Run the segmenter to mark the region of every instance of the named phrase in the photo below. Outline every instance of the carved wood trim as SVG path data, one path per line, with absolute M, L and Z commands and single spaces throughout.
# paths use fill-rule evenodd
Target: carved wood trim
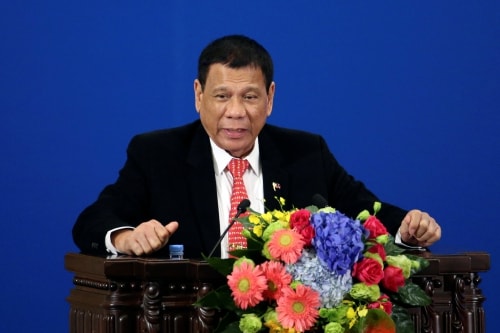
M 148 333 L 156 333 L 160 332 L 160 317 L 161 313 L 160 311 L 161 303 L 160 288 L 159 283 L 155 282 L 148 282 L 145 287 L 144 293 L 143 304 L 144 319 Z
M 225 283 L 225 279 L 203 262 L 191 260 L 172 260 L 156 258 L 121 257 L 115 258 L 99 257 L 70 253 L 65 256 L 65 268 L 74 273 L 73 283 L 74 287 L 67 298 L 70 305 L 70 325 L 69 329 L 71 333 L 135 333 L 212 333 L 219 320 L 219 311 L 212 309 L 192 307 L 192 304 L 214 288 Z M 478 286 L 481 280 L 479 274 L 488 270 L 490 263 L 488 254 L 480 252 L 451 255 L 436 255 L 429 253 L 421 254 L 430 261 L 430 266 L 413 278 L 414 282 L 420 285 L 432 299 L 432 305 L 425 307 L 408 309 L 415 324 L 415 333 L 485 333 L 485 313 L 483 308 L 484 296 Z
M 194 310 L 195 315 L 192 321 L 191 331 L 193 332 L 208 333 L 212 332 L 216 328 L 218 321 L 218 311 L 214 309 L 203 307 L 195 307 Z M 198 290 L 197 296 L 197 300 L 201 299 L 204 296 L 210 292 L 213 288 L 212 284 L 206 283 L 202 283 L 200 288 Z

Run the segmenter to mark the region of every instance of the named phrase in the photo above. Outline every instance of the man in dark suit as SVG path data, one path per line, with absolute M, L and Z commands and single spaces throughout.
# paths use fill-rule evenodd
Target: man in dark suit
M 275 90 L 272 59 L 262 45 L 244 36 L 234 35 L 220 38 L 209 44 L 201 53 L 198 65 L 198 78 L 194 81 L 195 105 L 201 119 L 181 127 L 151 132 L 133 137 L 127 151 L 127 160 L 115 183 L 106 187 L 95 202 L 81 213 L 73 229 L 74 241 L 84 253 L 121 253 L 135 255 L 166 254 L 165 246 L 168 242 L 183 244 L 186 257 L 200 258 L 202 253 L 208 254 L 227 225 L 229 218 L 229 201 L 232 179 L 226 168 L 231 158 L 247 159 L 251 165 L 244 175 L 244 181 L 253 209 L 259 211 L 278 208 L 275 197 L 284 197 L 289 206 L 302 207 L 310 205 L 315 194 L 320 194 L 331 206 L 354 218 L 362 209 L 370 209 L 378 198 L 345 171 L 336 160 L 321 136 L 301 131 L 286 129 L 266 124 L 267 117 L 271 114 Z M 384 202 L 378 216 L 398 241 L 411 245 L 427 247 L 441 238 L 441 229 L 434 219 L 420 210 L 406 211 Z

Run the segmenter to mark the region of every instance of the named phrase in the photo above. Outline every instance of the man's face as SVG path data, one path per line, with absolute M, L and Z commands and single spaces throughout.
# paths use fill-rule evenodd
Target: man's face
M 196 110 L 200 115 L 201 121 L 210 138 L 221 148 L 225 150 L 234 157 L 243 157 L 249 154 L 253 147 L 255 140 L 265 123 L 272 110 L 275 87 L 274 81 L 270 86 L 269 91 L 266 91 L 264 76 L 260 68 L 248 67 L 233 69 L 221 64 L 212 64 L 209 69 L 204 90 L 198 80 L 194 81 L 195 101 Z

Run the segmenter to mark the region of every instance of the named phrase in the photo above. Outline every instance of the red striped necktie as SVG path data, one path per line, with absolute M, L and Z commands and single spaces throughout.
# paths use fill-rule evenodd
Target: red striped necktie
M 233 184 L 231 198 L 231 207 L 229 217 L 229 224 L 232 220 L 237 213 L 237 207 L 243 199 L 248 199 L 248 197 L 242 176 L 250 164 L 247 160 L 237 159 L 233 158 L 230 162 L 227 167 L 233 177 Z M 229 231 L 229 251 L 237 249 L 246 248 L 247 244 L 246 239 L 242 234 L 243 226 L 240 222 L 236 221 Z

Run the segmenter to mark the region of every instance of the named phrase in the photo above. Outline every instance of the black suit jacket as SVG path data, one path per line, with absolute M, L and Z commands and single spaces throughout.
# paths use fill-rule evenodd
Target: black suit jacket
M 126 163 L 120 172 L 117 181 L 103 190 L 96 201 L 80 214 L 73 228 L 73 240 L 84 253 L 105 253 L 104 237 L 107 231 L 120 226 L 135 226 L 154 218 L 165 224 L 171 221 L 179 221 L 179 228 L 169 242 L 184 244 L 185 256 L 191 258 L 201 258 L 201 253 L 208 254 L 220 236 L 215 177 L 209 138 L 199 120 L 184 126 L 142 134 L 134 137 L 129 144 Z M 371 209 L 374 201 L 378 200 L 361 182 L 357 181 L 342 168 L 332 154 L 321 136 L 301 131 L 286 129 L 266 124 L 259 135 L 260 157 L 263 173 L 264 193 L 267 209 L 279 208 L 275 196 L 284 197 L 289 207 L 301 208 L 311 205 L 313 195 L 319 194 L 326 198 L 330 206 L 354 218 L 363 209 Z M 379 216 L 391 233 L 395 233 L 406 211 L 383 202 Z M 157 255 L 167 255 L 166 247 Z M 279 189 L 273 188 L 273 183 L 281 184 Z

